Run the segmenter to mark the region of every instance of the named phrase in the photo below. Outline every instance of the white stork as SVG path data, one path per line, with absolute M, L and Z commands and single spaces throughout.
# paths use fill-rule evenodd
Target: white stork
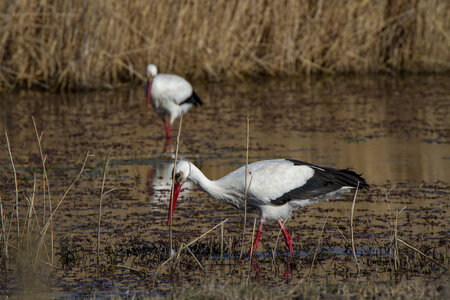
M 180 116 L 181 112 L 186 113 L 191 107 L 193 105 L 197 106 L 202 104 L 202 102 L 193 89 L 190 83 L 180 76 L 171 74 L 159 74 L 156 66 L 152 64 L 149 64 L 146 69 L 147 81 L 145 85 L 145 89 L 147 100 L 147 109 L 150 103 L 151 103 L 158 116 L 163 120 L 166 132 L 166 137 L 170 139 L 170 133 L 171 127 L 176 118 Z
M 314 203 L 320 200 L 326 200 L 330 198 L 336 198 L 341 194 L 357 187 L 358 183 L 360 188 L 365 189 L 369 187 L 364 178 L 360 175 L 348 169 L 342 170 L 318 166 L 300 161 L 288 159 L 277 159 L 254 162 L 248 165 L 247 178 L 248 185 L 247 204 L 250 209 L 259 209 L 261 216 L 259 228 L 250 254 L 256 250 L 260 239 L 263 223 L 270 220 L 276 220 L 282 231 L 291 256 L 293 253 L 291 239 L 283 224 L 283 222 L 292 210 Z M 197 185 L 210 196 L 220 201 L 231 205 L 241 210 L 244 210 L 245 176 L 245 165 L 218 180 L 210 180 L 193 164 L 187 161 L 180 161 L 176 166 L 172 208 L 169 212 L 169 222 L 172 215 L 181 187 L 186 180 L 190 180 Z

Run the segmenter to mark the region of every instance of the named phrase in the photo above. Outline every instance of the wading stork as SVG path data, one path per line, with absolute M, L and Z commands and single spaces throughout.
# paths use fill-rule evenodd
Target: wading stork
M 180 76 L 172 74 L 158 74 L 158 70 L 156 66 L 152 64 L 149 64 L 146 69 L 146 73 L 147 81 L 145 85 L 145 89 L 147 100 L 147 109 L 150 103 L 159 117 L 163 120 L 166 133 L 166 138 L 170 138 L 171 127 L 176 118 L 180 116 L 181 112 L 185 113 L 193 106 L 201 105 L 203 103 L 193 89 L 190 83 Z
M 320 200 L 327 200 L 331 198 L 336 198 L 341 194 L 356 188 L 359 181 L 359 188 L 365 189 L 369 187 L 364 178 L 360 175 L 348 169 L 338 169 L 322 167 L 297 160 L 285 159 L 277 159 L 273 160 L 264 160 L 248 164 L 247 179 L 248 184 L 247 205 L 249 209 L 258 209 L 261 214 L 260 225 L 250 253 L 252 253 L 257 249 L 263 225 L 267 221 L 276 220 L 282 231 L 291 256 L 293 252 L 291 239 L 283 223 L 291 211 L 316 202 Z M 212 197 L 224 203 L 229 204 L 244 211 L 245 178 L 245 165 L 217 180 L 210 180 L 193 164 L 187 161 L 180 161 L 176 166 L 172 208 L 169 212 L 168 218 L 169 223 L 182 185 L 187 180 L 191 181 Z

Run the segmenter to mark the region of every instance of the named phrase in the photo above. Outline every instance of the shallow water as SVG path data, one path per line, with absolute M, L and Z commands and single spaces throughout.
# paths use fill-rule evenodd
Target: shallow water
M 375 251 L 369 241 L 386 233 L 386 217 L 406 206 L 406 211 L 399 217 L 400 227 L 411 240 L 417 242 L 429 239 L 437 244 L 448 235 L 448 180 L 450 173 L 450 128 L 449 124 L 450 78 L 445 76 L 413 76 L 402 79 L 387 77 L 360 78 L 264 80 L 229 83 L 195 83 L 196 90 L 206 105 L 191 110 L 183 119 L 180 150 L 180 156 L 195 162 L 211 180 L 219 178 L 245 163 L 246 116 L 250 117 L 250 161 L 280 157 L 291 158 L 337 168 L 350 168 L 363 174 L 372 189 L 359 195 L 355 213 L 360 245 L 358 254 Z M 102 243 L 114 250 L 122 249 L 131 236 L 139 236 L 143 244 L 155 244 L 167 239 L 167 209 L 170 190 L 170 177 L 176 140 L 165 141 L 163 125 L 152 110 L 146 110 L 142 87 L 124 91 L 63 95 L 26 92 L 0 96 L 0 129 L 7 130 L 19 180 L 19 190 L 31 196 L 35 172 L 37 176 L 36 208 L 39 218 L 43 218 L 42 176 L 41 161 L 31 116 L 35 118 L 39 132 L 43 131 L 42 146 L 46 161 L 52 199 L 57 202 L 76 175 L 87 151 L 95 155 L 88 159 L 87 169 L 61 206 L 55 217 L 55 240 L 70 234 L 74 246 L 84 256 L 83 265 L 65 271 L 58 269 L 48 291 L 68 292 L 78 288 L 122 294 L 127 291 L 164 291 L 175 282 L 182 285 L 191 282 L 197 282 L 204 277 L 195 264 L 190 269 L 193 277 L 179 276 L 175 280 L 163 272 L 153 281 L 137 276 L 125 267 L 142 270 L 145 264 L 132 256 L 122 261 L 113 276 L 97 276 L 92 267 L 92 257 L 96 244 L 98 210 L 105 157 L 110 152 L 111 162 L 105 185 L 106 194 L 103 205 Z M 321 266 L 317 271 L 317 278 L 328 278 L 325 269 L 342 256 L 342 266 L 352 265 L 352 255 L 345 251 L 337 225 L 347 234 L 351 196 L 337 200 L 316 204 L 295 213 L 287 226 L 297 245 L 298 265 L 306 264 L 302 259 L 313 255 L 323 222 L 329 216 Z M 238 244 L 242 216 L 233 209 L 219 204 L 191 185 L 185 185 L 174 215 L 174 234 L 176 243 L 187 242 L 226 218 L 225 239 L 232 238 Z M 231 259 L 224 265 L 210 252 L 203 259 L 213 280 L 233 282 L 233 274 L 241 273 L 242 265 Z M 9 210 L 14 197 L 14 184 L 7 148 L 2 147 L 0 154 L 1 196 Z M 270 278 L 283 265 L 267 267 L 270 251 L 265 252 L 262 247 L 272 247 L 278 230 L 268 224 L 262 237 L 259 257 L 261 272 Z M 293 268 L 292 279 L 303 280 L 310 266 Z M 279 244 L 278 257 L 283 258 L 284 245 Z M 147 265 L 149 274 L 161 262 Z M 20 206 L 22 213 L 28 208 L 23 199 Z M 111 263 L 104 254 L 102 260 L 105 266 Z M 220 231 L 214 231 L 213 236 L 220 239 Z M 254 214 L 248 228 L 251 233 Z M 390 276 L 381 274 L 380 281 Z M 4 134 L 0 140 L 6 146 Z

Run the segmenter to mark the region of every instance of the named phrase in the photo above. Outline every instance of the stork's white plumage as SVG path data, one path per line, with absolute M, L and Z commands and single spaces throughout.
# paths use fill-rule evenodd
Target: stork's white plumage
M 145 85 L 145 89 L 147 100 L 147 108 L 151 102 L 151 104 L 157 114 L 164 122 L 166 133 L 166 137 L 170 137 L 170 130 L 172 125 L 176 118 L 180 116 L 181 112 L 185 113 L 194 105 L 196 106 L 202 104 L 202 102 L 193 89 L 190 83 L 180 76 L 171 74 L 159 74 L 156 66 L 152 64 L 147 66 L 146 72 L 147 80 Z
M 259 229 L 252 248 L 251 253 L 257 249 L 264 221 L 276 220 L 283 232 L 286 243 L 292 256 L 292 246 L 290 237 L 283 225 L 284 221 L 292 210 L 320 201 L 338 197 L 339 195 L 357 187 L 358 183 L 360 188 L 365 189 L 369 186 L 362 177 L 356 173 L 347 169 L 343 170 L 321 167 L 296 160 L 282 159 L 260 161 L 249 164 L 247 174 L 248 181 L 247 204 L 250 209 L 259 209 L 261 213 L 261 219 Z M 194 165 L 187 161 L 180 161 L 176 166 L 172 208 L 169 212 L 169 222 L 173 212 L 182 184 L 187 180 L 192 181 L 213 198 L 242 210 L 244 209 L 245 178 L 245 166 L 240 168 L 217 180 L 210 180 Z

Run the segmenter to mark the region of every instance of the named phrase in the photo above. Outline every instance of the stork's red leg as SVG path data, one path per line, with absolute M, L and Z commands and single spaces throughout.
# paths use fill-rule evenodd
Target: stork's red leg
M 290 252 L 290 256 L 294 255 L 293 254 L 293 249 L 290 236 L 285 228 L 281 219 L 278 219 L 278 223 L 283 233 L 285 240 L 286 244 L 288 247 Z
M 168 121 L 164 120 L 164 124 L 166 133 L 166 137 L 169 138 L 170 138 L 170 136 L 171 126 L 166 122 Z
M 163 150 L 164 153 L 168 152 L 172 152 L 171 142 L 171 138 L 166 136 Z
M 261 220 L 260 223 L 259 229 L 258 231 L 252 247 L 252 248 L 249 253 L 249 257 L 250 255 L 251 257 L 256 250 L 259 243 L 259 240 L 260 238 L 263 225 L 263 220 Z

